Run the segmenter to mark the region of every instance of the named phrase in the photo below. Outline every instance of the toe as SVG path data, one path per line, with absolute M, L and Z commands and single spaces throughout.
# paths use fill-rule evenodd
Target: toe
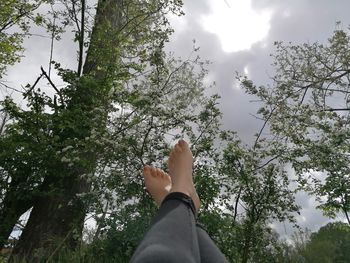
M 161 179 L 162 178 L 164 177 L 164 171 L 162 169 L 158 169 L 158 175 Z
M 150 172 L 150 173 L 154 178 L 157 174 L 157 171 L 155 167 L 151 167 Z
M 168 173 L 164 173 L 164 177 L 170 180 L 171 180 L 171 178 L 169 174 Z
M 151 167 L 147 165 L 145 167 L 144 165 L 143 172 L 144 177 L 146 175 L 150 175 L 151 171 Z
M 182 139 L 181 138 L 178 142 L 178 144 L 182 147 L 186 146 L 186 141 Z
M 180 153 L 182 150 L 180 144 L 178 144 L 180 143 L 176 144 L 174 148 L 175 152 Z
M 182 150 L 189 149 L 189 145 L 188 144 L 185 140 L 181 139 L 178 143 Z
M 172 162 L 174 157 L 174 152 L 172 151 L 169 156 L 168 160 L 168 164 Z

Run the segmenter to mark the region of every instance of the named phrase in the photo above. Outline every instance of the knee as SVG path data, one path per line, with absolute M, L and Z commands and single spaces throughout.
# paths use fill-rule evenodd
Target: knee
M 158 244 L 151 244 L 153 245 L 149 245 L 141 250 L 138 254 L 133 257 L 132 263 L 142 263 L 163 262 L 172 262 L 174 261 L 170 261 L 171 257 L 170 255 L 171 253 L 170 249 L 162 245 Z
M 161 244 L 153 244 L 146 247 L 132 259 L 131 263 L 161 263 L 165 262 L 170 263 L 177 263 L 182 262 L 180 263 L 194 262 L 194 261 L 186 257 L 184 254 L 177 252 L 170 248 Z

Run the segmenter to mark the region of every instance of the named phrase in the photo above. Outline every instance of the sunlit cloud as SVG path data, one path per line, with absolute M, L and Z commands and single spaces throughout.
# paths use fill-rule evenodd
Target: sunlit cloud
M 244 74 L 247 75 L 249 74 L 248 66 L 245 66 L 244 69 Z
M 208 15 L 203 15 L 201 18 L 201 23 L 206 31 L 216 34 L 219 38 L 223 49 L 226 52 L 235 52 L 250 49 L 253 44 L 264 39 L 270 28 L 270 20 L 272 13 L 271 9 L 258 12 L 251 7 L 251 0 L 211 0 L 210 4 L 212 12 Z

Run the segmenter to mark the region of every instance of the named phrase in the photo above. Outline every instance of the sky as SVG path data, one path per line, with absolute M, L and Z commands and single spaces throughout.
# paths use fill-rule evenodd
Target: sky
M 261 127 L 262 123 L 252 116 L 259 106 L 250 101 L 255 99 L 245 94 L 235 79 L 235 72 L 245 74 L 257 84 L 262 85 L 272 83 L 271 78 L 274 74 L 270 54 L 274 52 L 274 41 L 292 42 L 296 44 L 317 42 L 325 43 L 336 29 L 347 29 L 350 23 L 348 12 L 350 5 L 350 1 L 342 0 L 329 1 L 325 0 L 192 0 L 184 2 L 186 16 L 172 19 L 175 31 L 167 49 L 174 51 L 181 56 L 186 56 L 191 51 L 193 38 L 200 49 L 200 56 L 212 62 L 209 69 L 209 79 L 216 82 L 216 92 L 221 96 L 220 107 L 223 113 L 223 128 L 237 131 L 243 141 L 249 144 L 252 140 L 254 135 Z M 297 217 L 297 221 L 300 226 L 315 231 L 331 220 L 323 216 L 321 211 L 315 209 L 317 204 L 315 198 L 303 192 L 296 195 L 296 202 L 302 206 L 301 214 Z M 289 236 L 293 231 L 291 224 L 285 223 L 274 223 L 273 226 L 283 238 Z M 334 220 L 344 220 L 344 216 L 340 215 Z M 338 20 L 341 24 L 337 25 Z
M 213 62 L 209 67 L 208 81 L 215 81 L 216 89 L 207 93 L 217 92 L 221 96 L 220 107 L 223 113 L 223 128 L 237 131 L 243 141 L 247 143 L 251 142 L 255 133 L 259 130 L 262 124 L 252 116 L 256 111 L 258 105 L 250 102 L 253 98 L 246 95 L 235 80 L 235 72 L 244 73 L 257 84 L 270 84 L 273 71 L 270 54 L 274 52 L 273 42 L 278 41 L 298 43 L 326 42 L 334 30 L 341 28 L 346 29 L 350 23 L 348 12 L 350 8 L 350 1 L 344 0 L 198 0 L 189 0 L 184 3 L 185 16 L 169 18 L 175 30 L 166 49 L 173 52 L 178 56 L 187 57 L 192 50 L 194 38 L 200 49 L 200 56 Z M 39 74 L 41 65 L 47 68 L 50 43 L 49 38 L 41 37 L 35 37 L 25 42 L 26 51 L 22 62 L 14 67 L 10 68 L 6 79 L 11 86 L 18 86 L 33 83 Z M 305 193 L 299 193 L 296 200 L 302 207 L 301 214 L 297 219 L 299 224 L 302 228 L 307 227 L 313 231 L 330 221 L 315 209 L 316 201 Z M 63 67 L 76 68 L 76 60 L 75 46 L 65 44 L 71 41 L 71 35 L 55 46 L 53 57 L 59 59 Z M 273 224 L 277 231 L 282 235 L 289 234 L 293 231 L 289 224 Z M 0 97 L 11 92 L 0 87 Z M 13 91 L 12 95 L 20 100 L 20 95 Z M 45 34 L 38 29 L 33 29 L 39 34 Z M 337 21 L 342 21 L 341 25 L 336 25 Z M 344 219 L 339 215 L 338 220 Z

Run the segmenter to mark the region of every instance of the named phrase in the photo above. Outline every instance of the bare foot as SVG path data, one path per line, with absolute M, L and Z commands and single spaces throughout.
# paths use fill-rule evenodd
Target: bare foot
M 143 174 L 145 182 L 145 185 L 148 191 L 159 206 L 162 202 L 165 197 L 169 192 L 171 187 L 171 179 L 169 175 L 162 170 L 151 166 L 145 166 L 143 170 Z
M 193 181 L 192 174 L 192 170 L 193 158 L 192 153 L 187 142 L 183 140 L 179 140 L 179 141 L 173 148 L 170 154 L 168 162 L 170 177 L 171 175 L 172 185 L 171 192 L 181 192 L 189 195 L 192 199 L 195 205 L 197 212 L 200 207 L 200 201 L 194 186 Z

